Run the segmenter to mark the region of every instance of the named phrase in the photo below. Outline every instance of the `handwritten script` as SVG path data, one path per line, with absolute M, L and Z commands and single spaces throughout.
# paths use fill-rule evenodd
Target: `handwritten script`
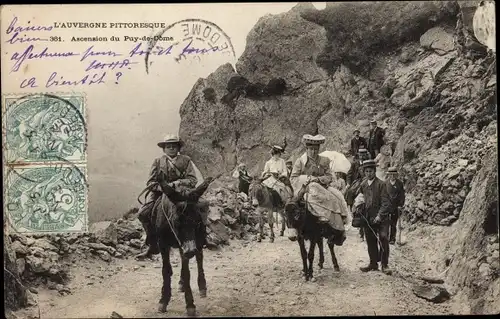
M 189 55 L 204 55 L 224 50 L 216 46 L 204 47 L 195 47 L 192 38 L 187 44 L 178 42 L 168 46 L 156 45 L 152 48 L 148 48 L 147 44 L 135 42 L 131 48 L 123 52 L 113 50 L 98 48 L 97 45 L 92 45 L 82 51 L 64 50 L 55 48 L 50 34 L 54 26 L 44 25 L 36 25 L 29 21 L 21 24 L 15 15 L 6 30 L 8 36 L 7 45 L 16 45 L 15 49 L 9 54 L 11 63 L 10 72 L 14 73 L 20 70 L 26 71 L 26 67 L 30 62 L 52 60 L 71 60 L 77 64 L 83 64 L 82 69 L 85 75 L 78 77 L 71 77 L 52 70 L 46 79 L 39 79 L 35 77 L 24 78 L 18 87 L 27 89 L 42 86 L 46 87 L 96 85 L 102 84 L 113 81 L 117 84 L 125 71 L 140 63 L 135 59 L 144 57 L 148 54 L 159 57 L 172 56 L 178 63 L 180 58 Z

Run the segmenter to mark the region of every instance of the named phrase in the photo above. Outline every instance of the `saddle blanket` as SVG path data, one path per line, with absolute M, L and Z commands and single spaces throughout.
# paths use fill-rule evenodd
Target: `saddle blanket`
M 306 193 L 304 195 L 304 201 L 306 202 L 307 208 L 311 213 L 316 216 L 322 221 L 327 222 L 335 229 L 341 231 L 345 231 L 344 221 L 347 223 L 350 217 L 348 206 L 341 192 L 333 187 L 324 188 L 320 183 L 312 182 L 307 187 Z M 300 189 L 308 179 L 307 175 L 302 175 L 295 179 L 293 183 L 294 195 L 297 196 Z

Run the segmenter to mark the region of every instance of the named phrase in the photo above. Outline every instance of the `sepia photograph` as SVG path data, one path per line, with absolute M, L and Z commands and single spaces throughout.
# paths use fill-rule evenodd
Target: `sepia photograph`
M 408 1 L 122 4 L 15 4 L 1 6 L 1 80 L 3 187 L 4 317 L 10 319 L 105 318 L 483 315 L 500 313 L 500 278 L 498 194 L 498 147 L 495 1 Z

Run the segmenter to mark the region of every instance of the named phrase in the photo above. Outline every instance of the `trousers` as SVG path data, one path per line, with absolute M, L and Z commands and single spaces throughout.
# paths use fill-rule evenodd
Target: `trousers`
M 364 226 L 363 229 L 367 245 L 369 258 L 370 260 L 370 265 L 378 265 L 378 261 L 381 261 L 382 265 L 387 266 L 389 259 L 389 243 L 388 234 L 390 225 L 389 221 L 384 221 L 377 225 Z M 377 237 L 378 235 L 380 242 L 379 244 Z
M 399 217 L 398 211 L 396 208 L 396 210 L 390 213 L 390 225 L 389 240 L 391 241 L 395 241 L 396 239 L 397 228 L 397 224 Z

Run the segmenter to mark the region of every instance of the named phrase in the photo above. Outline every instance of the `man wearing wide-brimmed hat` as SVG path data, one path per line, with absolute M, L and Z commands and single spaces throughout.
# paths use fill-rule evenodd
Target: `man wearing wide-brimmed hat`
M 363 162 L 363 167 L 365 178 L 361 183 L 358 194 L 363 194 L 365 204 L 364 217 L 365 222 L 363 226 L 367 244 L 370 262 L 368 266 L 359 268 L 364 272 L 374 270 L 378 270 L 378 262 L 380 259 L 382 266 L 382 271 L 388 274 L 389 270 L 388 266 L 389 256 L 389 241 L 388 237 L 389 227 L 389 217 L 390 203 L 386 185 L 380 179 L 376 177 L 376 164 L 374 160 L 368 160 Z
M 403 183 L 400 179 L 397 178 L 398 173 L 396 167 L 389 167 L 387 174 L 387 179 L 385 182 L 390 202 L 390 228 L 389 243 L 394 244 L 396 240 L 397 224 L 400 217 L 400 212 L 404 206 L 405 200 L 405 191 Z
M 151 217 L 153 206 L 162 193 L 159 183 L 159 176 L 162 171 L 169 186 L 175 189 L 188 188 L 194 188 L 198 180 L 196 174 L 194 165 L 189 157 L 179 153 L 184 143 L 177 135 L 169 134 L 156 144 L 163 150 L 164 155 L 155 159 L 151 167 L 147 185 L 151 189 L 146 199 L 146 203 L 140 208 L 138 216 L 146 232 L 146 242 L 148 249 L 137 256 L 138 259 L 149 258 L 153 255 L 159 253 L 159 249 L 157 241 L 157 236 L 155 232 L 154 226 L 151 221 Z
M 331 227 L 333 236 L 329 237 L 329 242 L 338 245 L 342 245 L 345 238 L 345 226 L 348 216 L 348 209 L 343 196 L 340 191 L 330 186 L 333 179 L 329 158 L 324 156 L 319 155 L 320 145 L 325 143 L 325 137 L 321 135 L 312 136 L 308 134 L 303 136 L 303 142 L 306 148 L 306 153 L 295 161 L 291 177 L 291 181 L 294 191 L 294 196 L 287 204 L 287 209 L 290 210 L 300 209 L 301 193 L 301 188 L 306 185 L 306 193 L 304 194 L 308 199 L 306 204 L 309 212 L 317 217 L 320 222 L 323 222 Z M 289 238 L 294 241 L 297 236 L 297 229 L 289 228 Z M 332 242 L 333 238 L 337 241 Z

